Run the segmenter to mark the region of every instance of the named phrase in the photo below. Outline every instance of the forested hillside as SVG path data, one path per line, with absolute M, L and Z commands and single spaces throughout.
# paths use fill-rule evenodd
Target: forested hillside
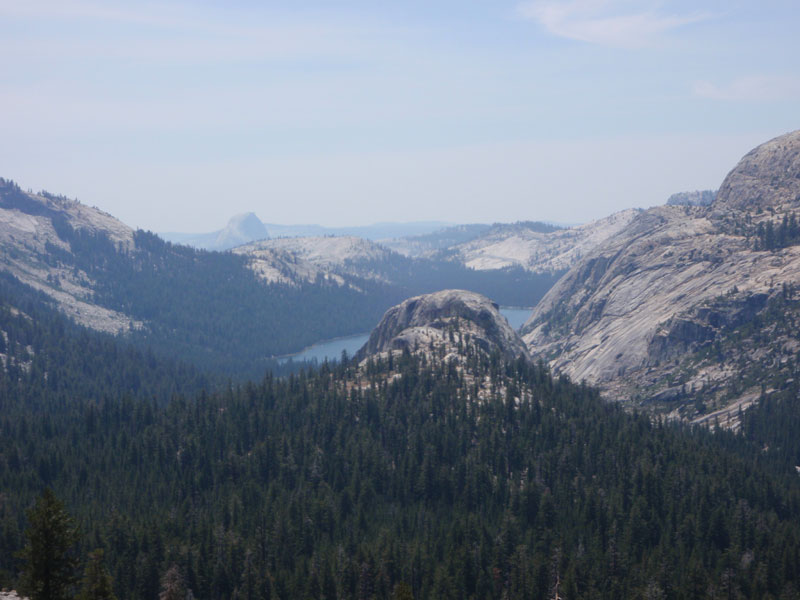
M 551 378 L 544 368 L 473 355 L 462 367 L 407 353 L 363 368 L 348 364 L 278 379 L 273 377 L 222 392 L 177 397 L 166 406 L 135 399 L 76 397 L 72 403 L 52 402 L 44 412 L 30 412 L 5 387 L 0 414 L 0 524 L 2 585 L 14 585 L 18 572 L 12 555 L 23 544 L 24 512 L 46 485 L 53 488 L 82 526 L 78 557 L 102 547 L 119 598 L 155 598 L 165 573 L 175 565 L 196 598 L 545 598 L 558 591 L 561 598 L 796 598 L 800 573 L 800 481 L 785 462 L 740 436 L 656 424 L 601 402 L 595 390 Z
M 104 236 L 66 229 L 59 231 L 70 244 L 72 253 L 59 252 L 57 248 L 48 248 L 54 260 L 70 264 L 95 279 L 94 301 L 146 324 L 128 334 L 133 340 L 153 348 L 162 355 L 174 355 L 211 370 L 254 376 L 262 374 L 270 356 L 291 352 L 320 340 L 369 329 L 394 300 L 398 292 L 379 282 L 359 281 L 360 289 L 320 281 L 287 285 L 262 283 L 248 267 L 245 258 L 233 254 L 202 251 L 165 242 L 153 234 L 137 231 L 134 235 L 136 251 L 120 251 Z
M 13 413 L 18 416 L 34 412 L 48 412 L 55 407 L 63 407 L 79 401 L 98 402 L 104 399 L 115 402 L 130 401 L 151 401 L 163 406 L 176 394 L 192 394 L 217 385 L 218 380 L 187 364 L 156 357 L 152 351 L 139 350 L 111 335 L 93 331 L 74 324 L 53 308 L 47 296 L 24 285 L 10 275 L 0 273 L 0 362 L 0 384 L 3 400 L 0 411 L 9 416 Z

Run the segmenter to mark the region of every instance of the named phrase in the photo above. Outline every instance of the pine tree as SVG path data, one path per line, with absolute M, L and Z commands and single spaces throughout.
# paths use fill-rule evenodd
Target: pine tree
M 103 564 L 104 554 L 102 549 L 98 549 L 89 554 L 89 560 L 86 566 L 83 578 L 81 591 L 78 596 L 78 600 L 117 600 L 112 587 L 112 580 L 110 574 Z
M 27 517 L 30 525 L 26 533 L 28 540 L 19 556 L 25 561 L 21 579 L 21 590 L 33 600 L 64 600 L 71 597 L 70 592 L 76 580 L 77 560 L 71 552 L 72 548 L 78 539 L 78 532 L 73 520 L 66 511 L 62 503 L 50 489 L 46 489 L 33 507 L 27 511 Z
M 166 572 L 161 582 L 162 586 L 162 590 L 159 595 L 159 600 L 185 600 L 187 594 L 182 573 L 177 565 L 173 564 Z

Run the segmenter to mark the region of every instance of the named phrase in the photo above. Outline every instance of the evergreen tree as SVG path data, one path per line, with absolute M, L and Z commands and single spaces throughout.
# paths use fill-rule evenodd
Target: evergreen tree
M 20 553 L 20 557 L 25 561 L 21 581 L 21 590 L 33 600 L 63 600 L 71 597 L 70 591 L 76 580 L 75 574 L 78 563 L 71 550 L 78 540 L 78 532 L 73 520 L 66 511 L 62 503 L 50 489 L 46 489 L 33 507 L 26 512 L 30 526 L 27 531 L 27 544 Z
M 392 600 L 413 600 L 413 595 L 412 591 L 410 587 L 407 583 L 403 582 L 398 582 L 394 587 L 392 596 Z
M 159 600 L 185 600 L 187 593 L 183 576 L 178 566 L 173 564 L 167 571 L 161 581 L 162 589 L 159 595 Z
M 103 563 L 104 554 L 102 549 L 97 549 L 89 554 L 89 559 L 83 576 L 81 592 L 78 596 L 78 600 L 117 600 L 112 587 L 112 580 L 110 575 Z

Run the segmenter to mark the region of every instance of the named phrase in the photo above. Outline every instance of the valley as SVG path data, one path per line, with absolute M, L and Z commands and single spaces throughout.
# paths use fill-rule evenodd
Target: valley
M 43 506 L 49 489 L 82 525 L 69 551 L 92 566 L 102 548 L 103 568 L 119 599 L 144 600 L 177 585 L 183 598 L 507 598 L 549 597 L 555 586 L 569 598 L 791 598 L 800 583 L 800 479 L 799 405 L 800 239 L 800 132 L 759 145 L 732 170 L 709 205 L 709 192 L 678 194 L 665 206 L 623 212 L 570 229 L 535 222 L 451 226 L 381 241 L 351 235 L 272 237 L 255 215 L 240 219 L 213 239 L 238 242 L 222 252 L 172 243 L 61 196 L 23 191 L 10 181 L 0 180 L 0 586 L 36 592 L 16 557 L 30 553 L 31 506 Z
M 54 306 L 84 326 L 118 335 L 142 348 L 149 347 L 221 374 L 248 377 L 305 357 L 320 359 L 351 354 L 388 308 L 411 296 L 449 288 L 480 292 L 501 305 L 534 306 L 521 331 L 530 352 L 560 374 L 601 387 L 606 398 L 682 420 L 708 423 L 712 413 L 729 414 L 728 407 L 748 406 L 765 391 L 782 389 L 793 376 L 796 338 L 783 324 L 794 322 L 794 289 L 800 280 L 796 188 L 798 134 L 792 133 L 759 146 L 731 171 L 716 193 L 710 191 L 674 194 L 665 205 L 646 210 L 632 209 L 569 229 L 537 222 L 455 226 L 438 223 L 380 224 L 369 230 L 374 237 L 406 229 L 407 236 L 375 240 L 351 235 L 306 235 L 321 229 L 314 225 L 288 229 L 262 223 L 253 212 L 236 217 L 215 235 L 240 243 L 221 253 L 172 244 L 151 233 L 131 229 L 108 215 L 57 195 L 26 193 L 5 179 L 0 186 L 0 243 L 4 249 L 2 269 L 49 296 Z M 765 319 L 777 333 L 768 351 L 744 329 Z M 295 237 L 269 237 L 277 232 L 302 234 Z
M 0 0 L 0 498 L 0 600 L 800 600 L 800 35 L 800 3 L 631 0 L 189 2 L 178 0 Z
M 231 252 L 211 252 L 168 243 L 152 233 L 131 229 L 104 213 L 59 196 L 23 192 L 11 181 L 0 183 L 0 245 L 4 250 L 0 269 L 48 295 L 52 304 L 84 326 L 119 335 L 138 346 L 235 377 L 255 377 L 277 364 L 273 357 L 295 353 L 321 341 L 358 334 L 373 327 L 387 308 L 409 296 L 446 287 L 465 288 L 488 294 L 503 304 L 524 305 L 541 297 L 558 278 L 556 273 L 532 273 L 515 267 L 481 272 L 451 261 L 405 257 L 371 241 L 353 236 L 278 238 L 239 246 Z

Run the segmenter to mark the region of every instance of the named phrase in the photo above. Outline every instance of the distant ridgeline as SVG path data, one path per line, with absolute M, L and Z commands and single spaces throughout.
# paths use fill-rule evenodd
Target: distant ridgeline
M 538 300 L 557 279 L 556 275 L 531 274 L 519 268 L 485 272 L 471 270 L 458 264 L 411 259 L 398 255 L 376 265 L 364 265 L 385 274 L 392 282 L 349 276 L 347 286 L 320 280 L 292 285 L 262 283 L 248 267 L 247 258 L 229 253 L 209 252 L 171 244 L 148 232 L 135 232 L 136 252 L 120 251 L 106 238 L 61 226 L 57 229 L 73 250 L 71 254 L 52 247 L 47 250 L 54 258 L 82 270 L 97 281 L 94 301 L 147 323 L 147 327 L 131 334 L 167 355 L 178 356 L 202 366 L 231 373 L 242 372 L 242 367 L 254 364 L 245 373 L 263 372 L 267 357 L 292 352 L 318 341 L 372 329 L 387 308 L 413 294 L 459 285 L 500 298 L 500 302 L 522 305 Z
M 794 598 L 800 579 L 800 480 L 781 455 L 763 449 L 787 437 L 770 435 L 774 417 L 797 419 L 797 402 L 755 410 L 751 430 L 757 445 L 742 436 L 654 424 L 601 401 L 593 389 L 552 378 L 541 366 L 473 353 L 462 365 L 406 352 L 359 366 L 351 363 L 209 393 L 177 395 L 166 407 L 137 396 L 126 399 L 112 384 L 100 397 L 76 393 L 67 403 L 44 387 L 35 412 L 4 383 L 0 407 L 0 586 L 17 586 L 20 566 L 13 558 L 24 542 L 24 511 L 45 486 L 51 487 L 82 526 L 77 557 L 102 547 L 119 599 L 156 599 L 165 572 L 179 572 L 195 598 L 550 598 L 580 599 L 745 597 L 750 598 Z M 81 390 L 80 375 L 63 378 L 65 389 Z M 120 364 L 99 362 L 99 372 L 117 373 Z M 84 360 L 101 358 L 89 343 Z
M 110 216 L 62 197 L 24 192 L 12 182 L 0 180 L 0 206 L 11 218 L 2 238 L 4 258 L 0 266 L 54 297 L 83 302 L 77 313 L 85 314 L 96 307 L 114 313 L 131 341 L 160 355 L 180 358 L 203 368 L 238 376 L 258 376 L 274 364 L 269 358 L 294 352 L 319 341 L 369 331 L 379 320 L 386 309 L 410 296 L 450 287 L 464 288 L 486 294 L 500 304 L 523 306 L 535 304 L 557 280 L 558 274 L 536 274 L 517 268 L 478 272 L 457 263 L 441 260 L 415 259 L 389 252 L 385 260 L 363 263 L 364 276 L 352 270 L 333 280 L 322 276 L 312 280 L 292 279 L 287 283 L 266 283 L 253 272 L 247 258 L 231 253 L 209 252 L 169 243 L 148 232 L 131 230 Z M 33 218 L 36 232 L 25 228 Z

